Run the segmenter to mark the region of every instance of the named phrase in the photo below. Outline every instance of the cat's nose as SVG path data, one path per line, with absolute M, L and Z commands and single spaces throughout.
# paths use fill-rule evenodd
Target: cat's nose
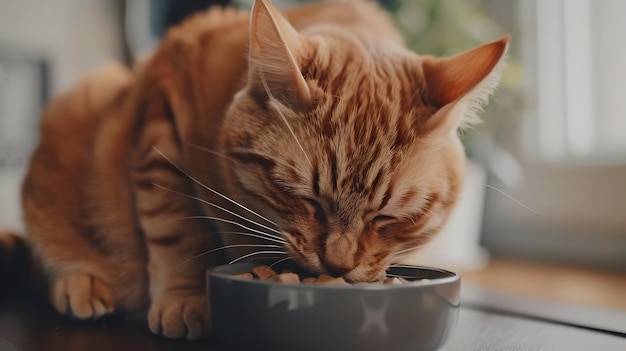
M 321 262 L 328 272 L 336 276 L 343 275 L 354 269 L 357 263 L 356 260 L 356 252 L 358 247 L 358 243 L 350 238 L 350 237 L 341 233 L 332 233 L 329 234 L 325 244 L 325 251 L 321 258 Z
M 342 276 L 350 271 L 351 269 L 344 267 L 335 266 L 324 264 L 326 265 L 324 265 L 329 274 L 333 276 Z

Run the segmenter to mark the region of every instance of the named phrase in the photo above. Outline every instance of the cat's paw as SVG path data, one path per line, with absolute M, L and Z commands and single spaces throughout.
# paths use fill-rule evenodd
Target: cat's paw
M 203 294 L 188 296 L 179 296 L 171 294 L 164 294 L 157 299 L 150 307 L 148 314 L 148 322 L 150 330 L 155 334 L 160 334 L 170 338 L 181 338 L 185 337 L 190 340 L 199 339 L 208 330 L 209 320 L 208 310 L 206 298 Z
M 53 305 L 60 313 L 84 320 L 94 318 L 98 318 L 114 312 L 115 303 L 109 288 L 104 282 L 90 274 L 82 273 L 70 273 L 60 275 L 51 281 L 50 299 Z

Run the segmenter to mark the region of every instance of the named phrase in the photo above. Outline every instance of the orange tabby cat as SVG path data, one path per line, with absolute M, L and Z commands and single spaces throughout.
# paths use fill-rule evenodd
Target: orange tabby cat
M 198 338 L 209 329 L 204 276 L 206 269 L 221 262 L 215 253 L 193 257 L 220 247 L 229 248 L 230 260 L 265 253 L 284 253 L 308 270 L 343 276 L 350 281 L 371 281 L 380 278 L 387 266 L 412 248 L 421 246 L 441 229 L 457 199 L 461 185 L 465 157 L 456 130 L 474 121 L 476 113 L 496 85 L 508 37 L 447 59 L 419 56 L 407 50 L 385 14 L 373 4 L 356 1 L 338 1 L 294 10 L 283 16 L 265 0 L 257 0 L 251 13 L 229 9 L 216 9 L 192 18 L 170 32 L 156 52 L 133 72 L 114 64 L 90 75 L 50 104 L 41 123 L 41 141 L 33 157 L 23 189 L 23 203 L 30 242 L 43 261 L 49 280 L 51 302 L 58 311 L 82 319 L 97 318 L 117 310 L 135 311 L 147 309 L 149 329 L 171 338 Z M 210 224 L 217 223 L 221 236 Z

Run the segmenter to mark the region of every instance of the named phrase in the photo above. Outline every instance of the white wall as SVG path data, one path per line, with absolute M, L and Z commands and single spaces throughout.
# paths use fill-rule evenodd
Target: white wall
M 599 153 L 614 154 L 617 149 L 626 154 L 626 37 L 626 1 L 620 0 L 607 0 L 599 1 L 595 0 L 593 4 L 593 10 L 591 14 L 593 25 L 593 63 L 595 79 L 594 94 L 596 113 L 601 117 L 596 124 L 596 134 L 597 143 Z
M 0 0 L 0 229 L 21 229 L 22 225 L 19 201 L 19 190 L 24 171 L 24 161 L 14 162 L 28 157 L 28 152 L 34 144 L 35 130 L 39 113 L 37 73 L 19 59 L 11 59 L 12 63 L 2 65 L 2 55 L 37 57 L 44 59 L 50 66 L 51 89 L 53 95 L 66 88 L 81 74 L 110 60 L 119 58 L 121 54 L 119 42 L 120 36 L 118 21 L 114 15 L 115 2 L 108 0 Z
M 119 33 L 115 27 L 116 21 L 113 15 L 113 1 L 103 0 L 0 0 L 0 49 L 12 49 L 48 57 L 53 67 L 53 91 L 58 91 L 68 86 L 80 73 L 103 63 L 111 59 L 121 57 L 118 44 Z

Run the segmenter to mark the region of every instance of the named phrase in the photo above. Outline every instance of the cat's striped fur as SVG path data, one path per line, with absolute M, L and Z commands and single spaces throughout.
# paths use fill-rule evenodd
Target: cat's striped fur
M 292 10 L 286 14 L 291 24 L 265 0 L 257 0 L 251 15 L 243 11 L 216 9 L 194 17 L 171 31 L 155 53 L 132 72 L 114 65 L 88 77 L 51 103 L 42 119 L 40 144 L 33 157 L 24 185 L 23 198 L 29 241 L 42 259 L 49 279 L 51 301 L 60 312 L 93 319 L 118 309 L 133 311 L 147 309 L 150 330 L 171 337 L 198 338 L 209 326 L 204 287 L 204 270 L 222 261 L 219 255 L 194 256 L 227 244 L 231 260 L 251 252 L 241 244 L 267 245 L 269 252 L 283 251 L 308 270 L 344 275 L 349 281 L 375 281 L 387 266 L 409 248 L 421 246 L 440 230 L 455 203 L 461 186 L 465 155 L 456 133 L 492 91 L 508 42 L 507 38 L 447 59 L 419 56 L 407 50 L 385 14 L 372 4 L 358 1 L 340 1 Z M 219 237 L 205 217 L 211 217 L 223 234 Z

